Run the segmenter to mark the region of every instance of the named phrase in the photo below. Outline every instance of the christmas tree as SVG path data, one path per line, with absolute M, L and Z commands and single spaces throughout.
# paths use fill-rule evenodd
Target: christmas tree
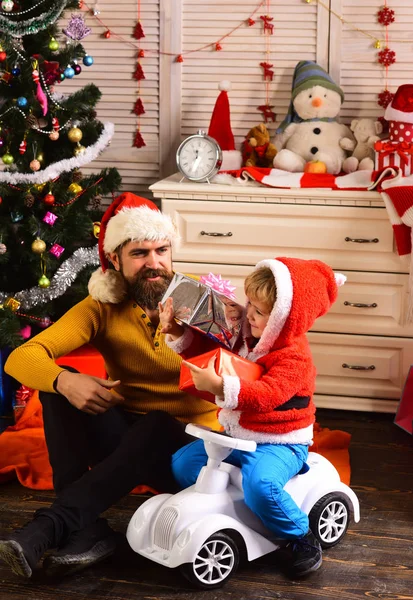
M 116 169 L 104 169 L 98 174 L 84 176 L 80 169 L 99 155 L 110 142 L 113 132 L 113 123 L 103 124 L 96 119 L 95 107 L 101 96 L 99 89 L 90 83 L 71 95 L 64 94 L 64 81 L 80 75 L 94 62 L 80 43 L 90 32 L 79 9 L 82 2 L 70 0 L 2 0 L 0 15 L 0 155 L 2 168 L 0 172 L 0 352 L 16 346 L 36 334 L 58 318 L 71 306 L 87 295 L 87 281 L 92 270 L 99 264 L 96 244 L 99 230 L 101 196 L 115 193 L 120 185 L 120 177 Z M 57 24 L 66 8 L 74 11 L 63 29 Z

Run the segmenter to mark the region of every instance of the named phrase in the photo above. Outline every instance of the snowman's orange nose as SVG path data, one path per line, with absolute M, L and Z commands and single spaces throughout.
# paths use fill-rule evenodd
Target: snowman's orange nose
M 322 99 L 318 97 L 317 97 L 312 100 L 312 106 L 316 107 L 320 107 L 323 103 Z

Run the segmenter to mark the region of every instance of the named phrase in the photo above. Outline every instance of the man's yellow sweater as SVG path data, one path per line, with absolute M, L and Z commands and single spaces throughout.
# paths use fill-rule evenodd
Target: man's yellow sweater
M 216 416 L 216 407 L 207 401 L 185 394 L 178 389 L 179 374 L 181 358 L 166 345 L 164 335 L 160 333 L 160 327 L 155 328 L 142 308 L 130 299 L 119 304 L 99 303 L 89 296 L 71 309 L 53 325 L 11 353 L 5 366 L 6 372 L 28 387 L 47 392 L 54 392 L 53 383 L 63 369 L 53 361 L 89 342 L 104 356 L 106 370 L 111 380 L 120 380 L 122 384 L 115 389 L 125 398 L 124 409 L 142 414 L 152 410 L 164 410 L 182 421 L 198 423 L 218 429 L 219 425 Z

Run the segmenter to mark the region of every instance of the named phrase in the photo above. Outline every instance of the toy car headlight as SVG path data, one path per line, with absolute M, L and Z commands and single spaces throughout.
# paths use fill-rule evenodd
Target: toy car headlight
M 178 537 L 176 542 L 178 546 L 182 549 L 187 545 L 190 540 L 191 536 L 190 532 L 187 528 L 186 530 L 182 531 L 180 535 Z

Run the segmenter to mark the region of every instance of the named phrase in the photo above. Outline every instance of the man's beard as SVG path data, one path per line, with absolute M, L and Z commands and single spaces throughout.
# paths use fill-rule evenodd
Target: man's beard
M 131 283 L 127 281 L 130 295 L 140 306 L 150 310 L 154 310 L 158 308 L 158 304 L 161 300 L 169 285 L 173 277 L 173 273 L 163 269 L 154 269 L 146 268 L 139 272 Z M 162 278 L 156 281 L 148 281 L 148 278 L 153 278 L 159 276 Z

